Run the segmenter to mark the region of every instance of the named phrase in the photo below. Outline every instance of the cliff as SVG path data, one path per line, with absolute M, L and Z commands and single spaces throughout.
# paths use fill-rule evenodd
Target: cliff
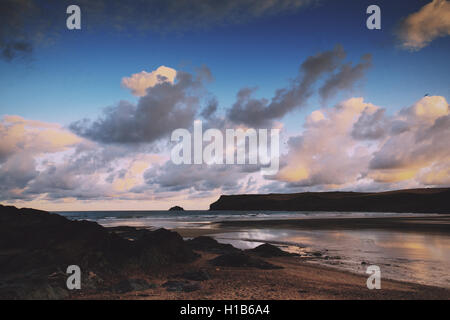
M 426 189 L 412 189 L 373 193 L 345 192 L 312 192 L 289 194 L 247 195 L 236 195 L 222 196 L 215 202 L 210 205 L 210 210 L 222 210 L 249 211 L 253 210 L 262 211 L 325 211 L 344 212 L 348 211 L 357 212 L 386 212 L 409 213 L 450 213 L 450 188 L 430 188 Z

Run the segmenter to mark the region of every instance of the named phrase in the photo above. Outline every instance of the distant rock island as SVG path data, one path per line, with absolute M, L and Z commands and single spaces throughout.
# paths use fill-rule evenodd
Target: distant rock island
M 176 206 L 172 207 L 168 210 L 171 211 L 183 211 L 185 210 L 181 207 L 179 206 Z
M 450 188 L 425 188 L 421 189 L 412 189 L 383 192 L 311 192 L 287 194 L 245 195 L 223 195 L 215 202 L 210 205 L 210 210 L 226 210 L 245 211 L 249 210 L 274 211 L 323 211 L 344 212 L 348 211 L 355 212 L 384 212 L 407 213 L 450 213 Z

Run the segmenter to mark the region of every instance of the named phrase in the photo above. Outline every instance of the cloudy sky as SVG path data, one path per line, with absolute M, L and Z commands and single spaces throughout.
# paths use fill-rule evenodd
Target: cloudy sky
M 1 203 L 52 210 L 166 209 L 173 205 L 180 205 L 188 209 L 205 209 L 222 194 L 318 191 L 337 190 L 376 191 L 405 188 L 450 186 L 450 36 L 450 2 L 445 0 L 376 1 L 286 0 L 197 0 L 109 1 L 3 0 L 0 4 L 0 197 Z M 171 133 L 178 128 L 192 129 L 194 120 L 202 120 L 205 127 L 223 130 L 233 128 L 281 128 L 280 172 L 273 176 L 262 176 L 257 165 L 174 165 L 170 159 Z M 81 30 L 66 29 L 66 6 L 77 3 L 81 9 Z M 375 3 L 381 8 L 382 30 L 368 30 L 366 8 Z

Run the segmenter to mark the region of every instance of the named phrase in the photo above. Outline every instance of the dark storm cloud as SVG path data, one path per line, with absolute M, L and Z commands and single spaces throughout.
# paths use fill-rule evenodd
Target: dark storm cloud
M 114 0 L 79 0 L 75 2 L 67 0 L 0 0 L 0 57 L 9 60 L 30 53 L 35 45 L 44 40 L 53 39 L 65 31 L 66 9 L 69 5 L 75 4 L 80 6 L 82 14 L 82 28 L 91 30 L 99 29 L 116 31 L 128 31 L 132 32 L 149 30 L 159 32 L 182 32 L 186 30 L 220 24 L 234 24 L 269 15 L 293 12 L 306 5 L 318 2 L 318 0 L 235 0 L 222 1 L 212 0 L 136 0 L 132 1 Z
M 211 117 L 213 117 L 216 112 L 218 108 L 218 102 L 216 98 L 214 98 L 210 100 L 207 105 L 202 111 L 200 115 L 204 118 L 207 119 L 211 119 Z
M 26 30 L 31 20 L 35 20 L 35 23 L 41 25 L 42 21 L 38 17 L 39 10 L 35 5 L 34 1 L 30 0 L 2 0 L 0 3 L 0 57 L 5 60 L 9 61 L 17 57 L 31 53 L 32 49 L 31 39 L 32 37 Z
M 280 118 L 293 109 L 303 105 L 312 94 L 312 86 L 324 73 L 333 72 L 336 68 L 345 57 L 345 52 L 341 46 L 336 46 L 333 50 L 322 52 L 308 58 L 300 67 L 298 76 L 292 82 L 289 88 L 278 89 L 271 101 L 264 99 L 253 99 L 252 94 L 256 88 L 247 88 L 241 89 L 237 95 L 237 101 L 228 112 L 228 117 L 232 122 L 257 127 L 270 125 L 273 120 Z
M 274 97 L 270 101 L 267 99 L 259 99 L 251 98 L 255 88 L 245 88 L 240 90 L 237 95 L 237 100 L 228 112 L 228 116 L 229 120 L 237 124 L 241 124 L 248 125 L 252 127 L 261 127 L 270 126 L 273 120 L 279 119 L 294 109 L 303 107 L 314 92 L 314 85 L 326 74 L 332 73 L 339 68 L 341 69 L 329 78 L 321 89 L 320 93 L 322 97 L 327 98 L 336 93 L 337 90 L 346 90 L 352 88 L 358 79 L 362 77 L 365 71 L 370 65 L 370 56 L 366 54 L 363 58 L 363 62 L 355 66 L 349 64 L 341 65 L 346 55 L 342 47 L 338 45 L 332 50 L 319 53 L 306 59 L 300 66 L 298 75 L 291 83 L 290 87 L 277 90 Z
M 326 81 L 324 85 L 319 89 L 319 93 L 322 99 L 326 100 L 334 95 L 341 90 L 349 90 L 364 76 L 366 71 L 372 66 L 371 62 L 372 58 L 370 54 L 367 54 L 362 57 L 362 62 L 354 66 L 349 63 L 343 65 L 339 72 L 329 77 Z
M 116 106 L 107 108 L 101 117 L 95 121 L 85 120 L 78 121 L 70 125 L 70 129 L 79 135 L 95 141 L 106 143 L 120 143 L 124 144 L 143 143 L 151 143 L 170 134 L 174 129 L 190 127 L 194 120 L 204 92 L 204 82 L 210 79 L 210 71 L 205 67 L 200 70 L 196 76 L 183 72 L 178 72 L 175 83 L 164 82 L 147 89 L 147 95 L 140 98 L 136 105 L 123 101 Z

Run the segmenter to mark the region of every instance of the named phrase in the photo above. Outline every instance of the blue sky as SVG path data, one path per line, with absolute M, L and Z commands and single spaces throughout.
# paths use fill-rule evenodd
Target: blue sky
M 410 105 L 426 93 L 449 96 L 450 72 L 441 72 L 450 69 L 448 55 L 450 47 L 448 39 L 437 39 L 423 50 L 416 52 L 400 49 L 394 36 L 394 29 L 399 20 L 421 8 L 427 1 L 388 1 L 377 1 L 382 10 L 382 30 L 368 30 L 365 25 L 367 1 L 322 1 L 319 5 L 306 8 L 294 14 L 286 14 L 259 18 L 246 23 L 211 26 L 199 29 L 185 29 L 163 34 L 158 32 L 117 32 L 103 27 L 98 30 L 64 31 L 49 43 L 38 47 L 31 59 L 8 62 L 0 60 L 0 105 L 4 114 L 17 114 L 24 117 L 67 124 L 82 117 L 91 117 L 99 113 L 101 108 L 117 103 L 121 99 L 133 100 L 128 91 L 120 86 L 121 78 L 145 70 L 150 72 L 162 64 L 180 70 L 188 70 L 204 64 L 210 68 L 215 78 L 209 88 L 218 98 L 221 107 L 228 107 L 234 102 L 237 91 L 244 86 L 259 87 L 257 96 L 271 98 L 275 89 L 286 86 L 288 79 L 295 77 L 300 63 L 309 56 L 320 51 L 331 49 L 335 44 L 342 44 L 347 53 L 349 61 L 358 61 L 360 56 L 366 53 L 373 54 L 373 65 L 356 94 L 363 94 L 372 103 L 395 109 Z M 311 109 L 319 102 L 311 100 Z

